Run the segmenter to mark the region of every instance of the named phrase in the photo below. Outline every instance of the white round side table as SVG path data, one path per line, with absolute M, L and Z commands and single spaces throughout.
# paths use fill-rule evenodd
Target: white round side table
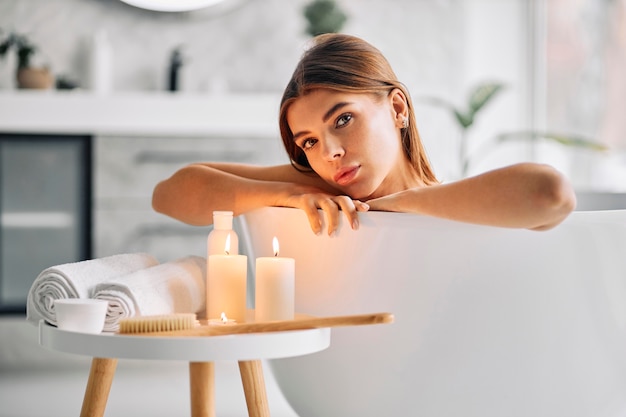
M 118 359 L 171 360 L 183 360 L 189 362 L 192 417 L 215 417 L 213 360 L 238 360 L 249 417 L 270 417 L 261 360 L 282 358 L 305 355 L 321 351 L 329 347 L 331 330 L 327 328 L 293 331 L 202 337 L 162 337 L 116 334 L 112 333 L 88 334 L 61 330 L 42 321 L 39 325 L 39 344 L 53 350 L 93 357 L 80 417 L 102 417 L 104 413 Z

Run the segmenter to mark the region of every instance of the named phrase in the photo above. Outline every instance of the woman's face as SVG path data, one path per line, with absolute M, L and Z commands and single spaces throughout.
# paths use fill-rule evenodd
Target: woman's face
M 295 144 L 304 151 L 313 170 L 324 180 L 332 186 L 355 199 L 366 200 L 386 195 L 420 185 L 419 180 L 402 150 L 400 132 L 402 121 L 406 114 L 406 102 L 398 102 L 397 90 L 382 99 L 372 94 L 339 92 L 327 89 L 318 89 L 296 99 L 287 112 L 287 121 L 294 137 Z

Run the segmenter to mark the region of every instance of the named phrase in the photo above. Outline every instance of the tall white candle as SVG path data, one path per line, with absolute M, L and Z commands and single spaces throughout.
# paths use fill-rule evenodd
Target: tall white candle
M 208 276 L 210 279 L 207 283 L 207 319 L 213 319 L 220 318 L 222 313 L 225 313 L 229 319 L 233 319 L 239 322 L 246 322 L 246 291 L 247 269 L 247 256 L 243 255 L 233 255 L 229 253 L 230 247 L 230 239 L 226 238 L 225 253 L 210 255 L 208 261 Z
M 290 320 L 294 318 L 295 302 L 295 260 L 291 258 L 279 257 L 278 239 L 275 236 L 273 240 L 274 252 L 275 257 L 261 257 L 256 259 L 255 316 L 256 321 Z

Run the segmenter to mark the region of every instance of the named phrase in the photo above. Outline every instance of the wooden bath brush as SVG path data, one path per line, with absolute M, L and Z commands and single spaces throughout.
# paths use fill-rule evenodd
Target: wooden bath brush
M 344 316 L 316 317 L 304 315 L 296 315 L 295 320 L 217 324 L 204 324 L 200 325 L 196 318 L 195 314 L 178 314 L 158 316 L 142 316 L 124 319 L 120 320 L 120 334 L 135 334 L 145 336 L 193 336 L 197 337 L 252 333 L 274 332 L 345 326 L 370 325 L 392 323 L 394 319 L 393 313 L 373 313 L 365 314 Z

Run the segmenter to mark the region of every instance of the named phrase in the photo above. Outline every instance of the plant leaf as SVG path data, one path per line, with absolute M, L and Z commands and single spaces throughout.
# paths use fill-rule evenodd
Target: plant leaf
M 441 107 L 451 112 L 453 116 L 461 126 L 464 129 L 468 128 L 473 122 L 473 117 L 468 114 L 464 114 L 451 103 L 445 100 L 435 97 L 423 97 L 417 100 L 425 103 Z
M 483 83 L 474 88 L 469 98 L 468 108 L 468 112 L 472 115 L 472 120 L 474 115 L 482 109 L 497 93 L 503 89 L 504 85 L 499 83 Z
M 10 46 L 9 40 L 6 40 L 0 44 L 0 56 L 4 56 L 8 50 Z
M 472 90 L 468 100 L 468 110 L 464 112 L 448 102 L 438 98 L 432 97 L 423 98 L 422 101 L 431 104 L 440 106 L 445 108 L 452 112 L 455 118 L 464 131 L 473 125 L 476 115 L 505 85 L 498 83 L 485 82 L 478 85 Z
M 467 129 L 468 128 L 473 124 L 474 120 L 473 114 L 471 113 L 464 114 L 455 109 L 453 111 L 456 119 L 462 127 L 463 129 Z

